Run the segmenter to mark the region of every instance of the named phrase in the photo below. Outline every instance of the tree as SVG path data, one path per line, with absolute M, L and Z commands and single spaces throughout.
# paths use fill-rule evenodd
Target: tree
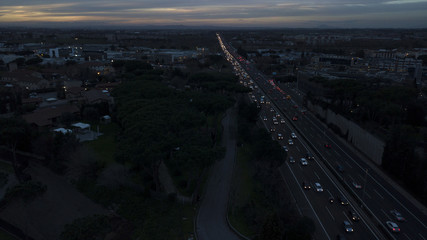
M 279 217 L 275 214 L 271 214 L 273 215 L 268 216 L 263 226 L 259 239 L 262 240 L 281 240 L 282 238 L 282 234 L 280 225 L 280 221 Z
M 308 240 L 312 239 L 311 235 L 315 232 L 315 225 L 313 220 L 307 217 L 302 217 L 302 218 L 298 220 L 294 226 L 286 232 L 286 239 L 293 240 Z
M 11 150 L 12 154 L 12 165 L 14 169 L 17 179 L 21 182 L 25 181 L 25 177 L 22 172 L 22 168 L 26 166 L 17 160 L 16 152 L 18 148 L 26 145 L 30 146 L 29 141 L 30 143 L 31 137 L 30 130 L 28 125 L 23 119 L 17 118 L 0 118 L 0 126 L 2 126 L 0 130 L 0 143 L 4 144 Z
M 25 64 L 28 65 L 33 65 L 43 62 L 43 59 L 42 59 L 38 57 L 34 57 L 36 58 L 32 58 L 26 61 Z
M 21 57 L 16 59 L 12 62 L 16 62 L 18 66 L 23 66 L 24 65 L 26 60 L 24 59 L 26 58 Z
M 92 239 L 96 240 L 100 239 L 104 239 L 107 234 L 112 230 L 108 216 L 96 215 L 92 215 L 94 216 L 89 216 L 75 220 L 70 224 L 65 225 L 64 230 L 61 234 L 60 239 L 63 240 L 71 240 Z
M 423 61 L 423 65 L 426 66 L 427 64 L 427 55 L 421 55 L 416 59 L 421 60 Z

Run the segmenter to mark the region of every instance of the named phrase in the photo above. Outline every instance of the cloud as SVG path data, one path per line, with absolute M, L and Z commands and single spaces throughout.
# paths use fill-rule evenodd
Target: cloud
M 263 25 L 268 26 L 273 24 L 292 27 L 292 23 L 296 27 L 307 24 L 314 24 L 319 22 L 330 25 L 340 25 L 345 21 L 348 27 L 367 27 L 380 22 L 386 27 L 392 27 L 403 22 L 409 27 L 419 25 L 419 21 L 427 22 L 427 17 L 420 13 L 420 4 L 425 4 L 427 0 L 300 0 L 218 0 L 214 1 L 209 0 L 101 0 L 3 0 L 0 9 L 0 22 L 4 23 L 53 22 L 65 22 L 69 21 L 87 23 L 92 21 L 98 23 L 103 21 L 107 24 L 172 24 L 210 24 L 250 24 L 259 26 Z M 400 22 L 390 20 L 401 14 Z M 411 19 L 418 19 L 411 23 Z
M 421 3 L 427 3 L 427 0 L 397 0 L 393 1 L 389 1 L 383 3 L 385 4 L 406 4 Z

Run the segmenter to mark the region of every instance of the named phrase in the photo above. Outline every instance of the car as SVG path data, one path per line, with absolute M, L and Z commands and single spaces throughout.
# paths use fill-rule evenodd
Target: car
M 274 112 L 275 110 L 272 108 L 270 108 L 270 112 Z
M 347 199 L 343 196 L 338 196 L 337 198 L 338 202 L 342 205 L 349 205 L 349 203 Z
M 325 143 L 324 146 L 325 148 L 330 149 L 331 148 L 331 144 L 327 143 Z
M 306 158 L 309 160 L 314 160 L 314 157 L 312 153 L 308 152 L 306 154 Z
M 295 121 L 299 120 L 298 119 L 298 117 L 297 116 L 293 116 L 292 120 Z
M 303 189 L 308 190 L 312 189 L 311 188 L 310 184 L 306 183 L 308 182 L 303 181 L 302 185 Z
M 296 138 L 298 137 L 296 135 L 293 131 L 291 134 L 291 138 L 295 139 Z
M 358 183 L 353 181 L 352 184 L 356 189 L 360 189 L 363 187 Z
M 276 113 L 276 117 L 279 118 L 280 118 L 280 114 L 278 113 Z
M 317 192 L 323 192 L 323 189 L 321 185 L 319 185 L 321 184 L 317 182 L 315 183 L 314 184 L 315 188 Z
M 264 116 L 263 119 L 265 121 L 267 121 L 268 120 L 266 116 Z
M 256 107 L 259 109 L 261 108 L 261 107 L 258 103 Z
M 291 156 L 289 158 L 289 162 L 291 163 L 295 163 L 295 159 Z
M 334 203 L 334 199 L 333 196 L 330 196 L 328 200 L 330 203 Z
M 298 108 L 298 105 L 295 105 L 292 107 L 297 108 Z
M 274 126 L 275 125 L 278 125 L 278 121 L 273 121 Z
M 397 221 L 402 222 L 406 221 L 406 220 L 401 214 L 401 213 L 396 210 L 391 210 L 390 213 L 395 217 Z
M 346 221 L 343 221 L 344 228 L 346 232 L 350 233 L 354 231 L 352 226 L 349 221 L 345 220 Z
M 349 217 L 354 221 L 356 222 L 360 220 L 360 218 L 356 212 L 354 211 L 349 210 L 348 213 Z
M 294 144 L 292 139 L 288 139 L 288 143 L 289 145 L 293 145 Z
M 283 148 L 287 153 L 288 151 L 288 150 L 287 146 L 283 146 Z
M 277 133 L 277 139 L 279 140 L 283 140 L 283 135 L 281 133 Z
M 286 121 L 282 118 L 280 121 L 281 124 L 284 124 L 285 122 Z
M 386 224 L 386 225 L 391 231 L 396 233 L 400 232 L 400 230 L 399 226 L 395 223 L 391 221 L 387 221 Z
M 301 158 L 300 161 L 303 166 L 307 166 L 308 165 L 308 161 L 304 158 Z
M 270 130 L 270 132 L 275 132 L 277 130 L 273 127 L 271 127 Z

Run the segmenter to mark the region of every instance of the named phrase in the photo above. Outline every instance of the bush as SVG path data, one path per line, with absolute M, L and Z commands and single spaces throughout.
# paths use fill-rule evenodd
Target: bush
M 32 181 L 28 181 L 10 188 L 8 188 L 3 200 L 3 201 L 7 203 L 8 202 L 15 198 L 20 198 L 26 201 L 30 201 L 34 199 L 38 196 L 43 194 L 46 190 L 47 189 L 46 185 L 43 184 L 39 182 Z
M 106 234 L 110 232 L 112 229 L 110 225 L 108 217 L 99 215 L 94 215 L 75 220 L 72 224 L 68 224 L 64 227 L 64 231 L 61 233 L 60 240 L 81 240 L 85 239 L 100 240 L 104 239 Z
M 3 172 L 0 172 L 0 188 L 4 187 L 7 183 L 8 181 L 8 174 Z

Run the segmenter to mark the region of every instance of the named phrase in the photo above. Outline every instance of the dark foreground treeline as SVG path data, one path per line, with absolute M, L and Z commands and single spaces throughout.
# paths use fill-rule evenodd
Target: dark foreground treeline
M 240 231 L 247 236 L 253 239 L 268 240 L 278 239 L 301 240 L 310 239 L 315 230 L 314 222 L 309 217 L 301 217 L 298 213 L 292 200 L 289 190 L 284 187 L 285 186 L 279 170 L 287 157 L 286 153 L 281 147 L 277 141 L 273 141 L 270 134 L 263 128 L 256 124 L 259 110 L 254 103 L 249 105 L 241 100 L 239 108 L 238 124 L 238 154 L 235 175 L 234 185 L 232 189 L 229 216 L 233 225 Z

